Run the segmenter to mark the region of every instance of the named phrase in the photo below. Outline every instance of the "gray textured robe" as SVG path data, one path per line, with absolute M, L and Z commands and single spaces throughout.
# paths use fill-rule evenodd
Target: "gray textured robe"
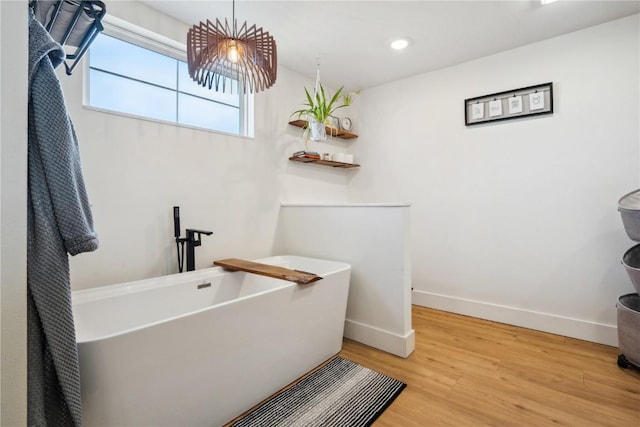
M 72 255 L 95 250 L 98 245 L 82 174 L 77 139 L 65 105 L 61 87 L 54 70 L 64 59 L 64 50 L 49 35 L 30 12 L 29 33 L 28 187 L 27 263 L 28 289 L 28 422 L 30 426 L 81 426 L 80 379 L 71 301 L 68 253 Z

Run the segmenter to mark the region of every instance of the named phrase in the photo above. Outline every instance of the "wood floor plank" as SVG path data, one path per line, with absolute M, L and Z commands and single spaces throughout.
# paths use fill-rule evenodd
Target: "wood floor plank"
M 341 355 L 363 365 L 407 383 L 407 388 L 375 423 L 375 427 L 416 426 L 545 426 L 550 425 L 640 427 L 640 373 L 632 369 L 623 370 L 616 365 L 617 348 L 455 314 L 414 306 L 412 319 L 416 335 L 416 350 L 409 358 L 403 359 L 346 339 Z

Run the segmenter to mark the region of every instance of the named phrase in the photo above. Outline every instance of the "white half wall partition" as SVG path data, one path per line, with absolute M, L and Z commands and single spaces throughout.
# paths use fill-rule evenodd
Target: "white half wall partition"
M 361 203 L 357 204 L 306 204 L 282 203 L 280 211 L 275 241 L 274 253 L 278 253 L 313 257 L 346 262 L 352 265 L 352 270 L 345 326 L 345 337 L 402 357 L 410 356 L 415 347 L 415 337 L 411 322 L 411 262 L 409 238 L 410 234 L 410 205 L 406 203 L 382 204 Z

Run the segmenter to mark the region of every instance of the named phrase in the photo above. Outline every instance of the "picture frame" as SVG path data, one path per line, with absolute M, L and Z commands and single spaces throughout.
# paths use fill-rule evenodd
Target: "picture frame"
M 540 115 L 553 114 L 553 82 L 549 82 L 541 84 L 465 99 L 464 103 L 465 117 L 465 126 L 469 126 L 492 122 Z

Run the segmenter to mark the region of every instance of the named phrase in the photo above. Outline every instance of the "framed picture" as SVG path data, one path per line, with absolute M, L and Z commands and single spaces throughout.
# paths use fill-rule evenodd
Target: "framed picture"
M 470 98 L 464 101 L 465 115 L 465 125 L 470 126 L 489 122 L 519 118 L 536 115 L 553 114 L 553 82 L 542 84 Z
M 522 95 L 514 95 L 511 97 L 509 97 L 507 101 L 509 106 L 509 114 L 514 114 L 523 112 L 522 111 Z

